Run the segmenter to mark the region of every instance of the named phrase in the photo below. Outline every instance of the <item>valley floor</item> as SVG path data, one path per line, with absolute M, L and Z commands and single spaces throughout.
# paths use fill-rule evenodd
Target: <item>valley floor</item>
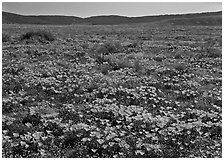
M 41 158 L 72 157 L 97 157 L 104 158 L 115 157 L 120 158 L 124 157 L 153 158 L 159 157 L 168 158 L 194 157 L 207 158 L 221 157 L 222 153 L 222 39 L 221 26 L 169 26 L 146 24 L 134 24 L 132 25 L 108 26 L 94 26 L 82 25 L 60 26 L 28 25 L 3 25 L 2 68 L 2 149 L 3 157 L 37 157 Z

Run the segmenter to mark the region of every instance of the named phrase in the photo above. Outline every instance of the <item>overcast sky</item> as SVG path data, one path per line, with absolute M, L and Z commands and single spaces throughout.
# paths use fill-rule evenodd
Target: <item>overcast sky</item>
M 171 14 L 186 13 L 205 12 L 218 11 L 222 10 L 222 6 L 221 2 L 162 2 L 106 2 L 49 2 L 2 2 L 2 10 L 5 11 L 25 15 L 69 15 L 82 17 L 86 17 L 100 15 L 111 15 L 134 16 L 142 16 L 164 14 Z

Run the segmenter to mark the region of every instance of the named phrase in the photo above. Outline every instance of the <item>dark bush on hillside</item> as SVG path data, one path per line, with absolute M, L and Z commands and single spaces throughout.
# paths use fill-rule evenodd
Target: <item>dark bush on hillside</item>
M 103 74 L 107 74 L 108 72 L 112 70 L 114 71 L 122 69 L 131 67 L 131 65 L 128 60 L 123 59 L 109 58 L 110 59 L 105 59 L 104 58 L 105 62 L 104 64 L 101 64 L 100 69 Z
M 6 42 L 10 41 L 10 36 L 6 34 L 2 34 L 2 42 Z
M 182 72 L 187 70 L 187 66 L 183 63 L 178 63 L 174 65 L 174 67 L 177 71 Z
M 179 53 L 175 53 L 174 56 L 175 59 L 183 59 L 183 58 L 182 54 L 178 52 Z
M 50 32 L 44 31 L 39 31 L 33 32 L 35 31 L 31 31 L 26 33 L 22 35 L 21 35 L 20 39 L 23 40 L 31 40 L 46 41 L 54 41 L 55 38 L 54 37 Z
M 222 58 L 222 53 L 220 49 L 213 48 L 211 47 L 207 47 L 207 48 L 203 50 L 204 51 L 199 53 L 195 56 L 199 59 L 204 58 Z
M 219 50 L 215 48 L 208 48 L 207 51 L 207 56 L 210 58 L 221 58 L 222 57 L 222 53 L 221 50 Z
M 35 126 L 36 126 L 41 123 L 40 119 L 41 119 L 40 115 L 36 114 L 34 115 L 27 115 L 23 118 L 22 122 L 23 124 L 30 123 L 34 125 Z
M 122 45 L 123 47 L 127 49 L 128 48 L 134 48 L 138 47 L 139 43 L 140 42 L 136 41 L 134 42 L 130 43 L 132 42 L 124 42 Z
M 100 66 L 101 73 L 105 74 L 104 75 L 108 74 L 108 72 L 112 70 L 112 67 L 108 64 L 104 64 Z
M 95 58 L 97 63 L 99 64 L 103 64 L 104 62 L 108 62 L 107 61 L 103 55 L 101 54 L 95 54 L 94 57 Z
M 123 57 L 119 57 L 118 54 L 114 55 L 105 55 L 99 54 L 101 55 L 96 55 L 96 60 L 99 65 L 100 65 L 100 69 L 103 74 L 107 74 L 108 72 L 112 70 L 114 71 L 126 68 L 132 68 L 130 67 L 137 68 L 139 69 L 135 69 L 138 70 L 140 69 L 138 67 L 140 66 L 135 66 L 131 65 L 131 64 L 128 59 Z
M 109 62 L 108 62 L 113 69 L 114 70 L 124 69 L 125 68 L 130 67 L 130 65 L 128 61 L 124 59 L 110 59 Z
M 160 62 L 164 60 L 165 58 L 166 60 L 166 56 L 165 56 L 161 54 L 154 57 L 154 59 L 155 61 Z
M 97 53 L 108 54 L 114 53 L 118 53 L 122 51 L 122 47 L 120 43 L 116 42 L 107 42 L 105 43 L 98 48 L 97 47 L 97 51 L 96 49 Z
M 144 70 L 143 69 L 142 65 L 141 65 L 139 60 L 135 60 L 134 64 L 134 68 L 136 72 L 140 72 Z

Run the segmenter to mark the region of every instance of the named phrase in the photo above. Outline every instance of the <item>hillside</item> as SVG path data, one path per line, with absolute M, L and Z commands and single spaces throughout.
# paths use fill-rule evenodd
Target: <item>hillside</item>
M 48 16 L 50 15 L 44 16 L 25 16 L 17 14 L 10 13 L 6 12 L 2 12 L 2 23 L 5 24 L 42 24 L 59 25 L 67 25 L 75 23 L 82 23 L 83 21 L 83 19 L 78 17 L 70 16 Z
M 222 16 L 217 15 L 215 16 L 210 16 L 196 17 L 190 18 L 174 19 L 168 20 L 168 23 L 175 25 L 202 25 L 217 26 L 221 26 L 222 24 Z
M 6 12 L 2 12 L 2 23 L 5 24 L 39 24 L 60 25 L 82 24 L 103 25 L 116 25 L 120 24 L 137 23 L 141 23 L 158 22 L 166 20 L 170 23 L 180 25 L 180 24 L 189 25 L 221 25 L 222 23 L 222 11 L 218 11 L 220 12 L 213 12 L 199 13 L 189 14 L 167 15 L 152 16 L 134 17 L 117 16 L 113 15 L 107 16 L 95 16 L 91 17 L 83 18 L 72 16 L 53 16 L 49 15 L 31 16 L 27 16 L 16 14 Z

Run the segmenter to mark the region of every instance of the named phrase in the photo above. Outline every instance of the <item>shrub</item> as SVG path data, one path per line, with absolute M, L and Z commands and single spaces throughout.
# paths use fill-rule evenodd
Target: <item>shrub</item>
M 198 59 L 205 58 L 221 58 L 222 57 L 222 53 L 221 50 L 214 48 L 209 47 L 205 49 L 204 48 L 203 52 L 198 53 L 196 56 Z
M 134 68 L 136 72 L 140 72 L 144 70 L 143 69 L 142 65 L 141 65 L 139 60 L 135 60 L 134 64 Z
M 102 64 L 105 62 L 107 62 L 107 61 L 103 55 L 101 54 L 95 54 L 94 57 L 95 58 L 97 63 Z
M 15 107 L 11 102 L 10 104 L 10 101 L 6 99 L 3 98 L 2 108 L 2 112 L 4 113 L 8 113 L 12 112 Z
M 177 52 L 179 53 L 175 53 L 174 56 L 175 59 L 182 59 L 184 57 L 180 54 L 182 53 Z
M 111 60 L 109 63 L 113 69 L 113 70 L 117 70 L 130 67 L 129 61 L 124 59 L 119 60 L 121 59 L 114 59 L 116 60 Z
M 22 35 L 21 35 L 20 39 L 23 40 L 35 40 L 35 39 L 42 42 L 43 41 L 54 41 L 55 38 L 54 37 L 50 32 L 44 31 L 39 31 L 33 32 L 35 31 L 31 31 L 26 33 Z
M 100 63 L 100 69 L 104 74 L 108 73 L 109 70 L 115 70 L 113 71 L 126 68 L 130 68 L 131 66 L 131 65 L 128 59 L 118 55 L 119 54 L 113 55 L 108 55 L 98 54 L 95 56 L 96 60 L 96 61 L 99 65 Z
M 182 72 L 186 70 L 187 70 L 187 66 L 183 63 L 178 63 L 174 65 L 174 67 L 177 71 Z
M 128 48 L 134 48 L 138 47 L 139 43 L 138 41 L 133 41 L 135 42 L 130 43 L 132 42 L 125 42 L 123 43 L 123 47 Z
M 86 53 L 81 51 L 77 51 L 76 54 L 78 58 L 84 57 Z
M 4 34 L 3 32 L 2 37 L 2 42 L 6 42 L 10 41 L 10 36 L 8 34 Z
M 89 48 L 89 44 L 88 43 L 84 43 L 80 45 L 83 49 L 88 49 Z
M 102 64 L 100 67 L 101 73 L 103 73 L 105 75 L 112 69 L 110 65 L 106 64 Z
M 221 58 L 222 57 L 222 53 L 221 50 L 214 48 L 208 48 L 207 51 L 207 56 L 210 58 Z
M 108 54 L 114 53 L 118 53 L 122 51 L 122 47 L 120 43 L 116 42 L 107 42 L 105 43 L 98 48 L 97 47 L 97 51 L 96 49 L 97 53 Z
M 161 54 L 160 54 L 154 57 L 154 59 L 155 61 L 160 62 L 164 60 L 165 58 L 166 60 L 166 56 Z
M 114 55 L 103 56 L 106 58 L 104 60 L 109 64 L 112 70 L 117 70 L 131 67 L 131 65 L 128 59 L 123 57 L 116 54 L 116 56 Z
M 34 125 L 35 126 L 39 125 L 41 122 L 41 116 L 38 114 L 34 114 L 36 115 L 27 115 L 22 119 L 22 123 L 24 124 L 29 123 Z

